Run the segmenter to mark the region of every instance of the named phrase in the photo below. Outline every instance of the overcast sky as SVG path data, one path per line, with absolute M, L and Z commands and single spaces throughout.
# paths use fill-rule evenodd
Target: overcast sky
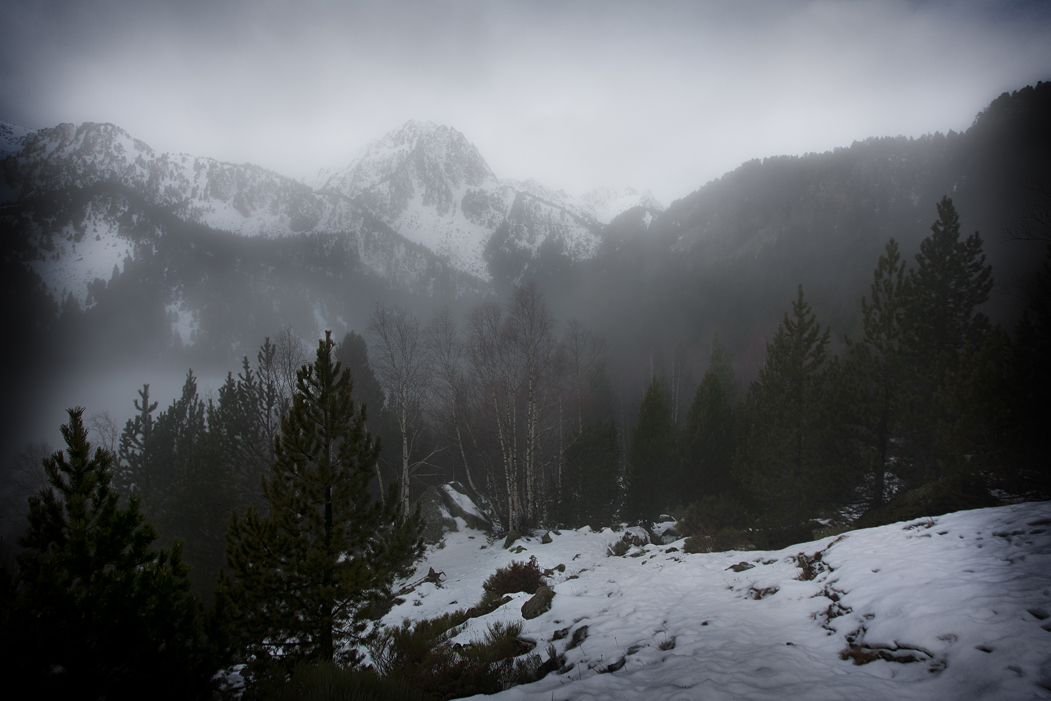
M 297 177 L 344 163 L 357 149 L 412 118 L 454 126 L 474 142 L 499 177 L 531 178 L 577 195 L 599 185 L 648 187 L 666 204 L 751 158 L 827 150 L 866 137 L 967 129 L 977 112 L 1002 92 L 1051 78 L 1051 2 L 611 2 L 502 2 L 491 0 L 408 2 L 268 2 L 264 0 L 187 2 L 3 0 L 0 10 L 0 120 L 37 128 L 64 122 L 107 121 L 121 126 L 159 151 L 186 152 L 236 162 L 248 161 Z

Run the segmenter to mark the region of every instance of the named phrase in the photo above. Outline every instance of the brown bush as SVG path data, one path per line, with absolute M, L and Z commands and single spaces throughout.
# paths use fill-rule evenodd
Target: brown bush
M 484 582 L 483 589 L 491 596 L 498 596 L 518 592 L 523 592 L 535 594 L 538 589 L 546 583 L 535 556 L 531 556 L 528 562 L 513 561 L 506 567 L 500 568 Z

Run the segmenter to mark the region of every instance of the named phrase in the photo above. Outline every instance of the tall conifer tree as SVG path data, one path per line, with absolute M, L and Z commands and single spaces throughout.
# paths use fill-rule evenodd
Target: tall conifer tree
M 128 494 L 133 492 L 142 493 L 148 489 L 146 481 L 152 473 L 150 461 L 153 448 L 152 441 L 154 421 L 153 413 L 158 406 L 158 402 L 150 401 L 149 384 L 144 384 L 142 390 L 138 391 L 139 399 L 133 400 L 137 415 L 128 420 L 120 438 L 118 453 L 118 462 L 114 482 L 119 491 Z
M 419 516 L 399 522 L 398 500 L 387 498 L 385 507 L 371 499 L 367 489 L 380 448 L 367 431 L 365 410 L 355 410 L 349 373 L 332 360 L 333 343 L 329 332 L 319 344 L 314 365 L 301 368 L 291 410 L 283 421 L 272 472 L 263 489 L 272 515 L 263 517 L 251 506 L 244 517 L 233 516 L 228 537 L 228 564 L 232 573 L 220 583 L 223 599 L 230 604 L 244 637 L 244 648 L 253 670 L 271 663 L 291 664 L 306 658 L 352 663 L 357 660 L 353 645 L 361 640 L 366 606 L 389 585 L 401 566 L 419 552 Z
M 619 457 L 617 429 L 612 421 L 588 424 L 571 439 L 562 476 L 559 512 L 563 523 L 572 527 L 588 525 L 599 527 L 612 523 L 617 504 Z
M 687 417 L 683 438 L 683 457 L 681 485 L 684 503 L 691 503 L 705 496 L 724 493 L 730 488 L 732 464 L 735 448 L 732 398 L 734 377 L 728 354 L 716 335 L 713 339 L 710 365 L 697 389 Z
M 961 241 L 959 217 L 950 198 L 944 196 L 937 206 L 939 217 L 931 227 L 932 234 L 921 243 L 916 259 L 917 267 L 909 272 L 908 278 L 911 289 L 904 339 L 904 347 L 909 365 L 910 385 L 909 409 L 906 425 L 910 427 L 908 456 L 916 467 L 916 478 L 922 470 L 932 478 L 936 472 L 939 455 L 940 427 L 947 419 L 947 374 L 955 373 L 965 348 L 979 349 L 988 328 L 988 317 L 977 309 L 987 301 L 993 286 L 991 266 L 986 265 L 980 235 L 976 232 Z
M 632 432 L 628 456 L 627 494 L 625 507 L 627 517 L 632 520 L 652 520 L 660 515 L 660 511 L 671 506 L 675 498 L 673 481 L 678 472 L 676 464 L 677 448 L 677 433 L 673 418 L 672 398 L 667 382 L 662 378 L 653 377 L 640 407 L 638 421 Z
M 848 347 L 848 377 L 853 396 L 853 416 L 873 474 L 872 506 L 877 507 L 882 503 L 885 490 L 885 473 L 891 464 L 893 439 L 899 436 L 898 427 L 903 409 L 903 397 L 906 391 L 905 365 L 902 353 L 905 318 L 911 288 L 896 241 L 891 238 L 875 269 L 869 299 L 862 297 L 863 334 L 859 340 L 846 339 Z
M 214 668 L 202 630 L 201 605 L 189 591 L 188 568 L 181 560 L 179 543 L 170 553 L 151 549 L 158 534 L 144 519 L 135 496 L 122 508 L 119 493 L 111 488 L 112 455 L 98 448 L 93 455 L 82 420 L 83 408 L 69 410 L 69 423 L 61 428 L 68 448 L 44 461 L 49 486 L 30 500 L 29 528 L 20 541 L 14 622 L 19 632 L 18 645 L 9 651 L 24 680 L 8 679 L 10 686 L 34 690 L 49 698 L 135 698 L 149 688 L 149 695 L 159 698 L 207 697 Z
M 790 316 L 787 312 L 767 350 L 767 361 L 750 387 L 746 404 L 747 420 L 746 434 L 735 463 L 735 473 L 750 490 L 776 526 L 787 529 L 796 528 L 813 516 L 813 508 L 822 501 L 828 484 L 827 428 L 822 403 L 826 397 L 827 349 L 830 339 L 830 330 L 822 330 L 804 297 L 801 284 Z

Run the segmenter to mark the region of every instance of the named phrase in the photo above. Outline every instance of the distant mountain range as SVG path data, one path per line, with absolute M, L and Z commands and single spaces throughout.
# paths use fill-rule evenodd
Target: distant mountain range
M 162 209 L 183 221 L 242 236 L 283 237 L 323 232 L 347 237 L 365 268 L 398 284 L 426 286 L 425 271 L 443 267 L 485 283 L 490 280 L 489 258 L 500 250 L 531 258 L 544 246 L 555 246 L 570 260 L 579 261 L 595 255 L 602 226 L 626 208 L 643 206 L 655 213 L 663 209 L 646 190 L 596 190 L 578 199 L 548 189 L 534 181 L 499 180 L 476 148 L 461 133 L 450 127 L 412 121 L 363 148 L 345 168 L 321 172 L 308 184 L 250 164 L 231 164 L 204 157 L 158 153 L 114 124 L 65 124 L 35 131 L 0 122 L 0 156 L 4 158 L 0 200 L 26 200 L 55 192 L 117 186 L 142 198 L 146 205 Z M 108 277 L 133 250 L 127 234 L 128 204 L 109 201 L 85 207 L 81 217 L 37 221 L 31 238 L 38 251 L 32 264 L 57 299 L 70 293 L 83 302 L 90 280 Z
M 165 353 L 185 364 L 234 362 L 286 323 L 306 338 L 363 329 L 375 300 L 399 302 L 424 315 L 445 304 L 462 313 L 483 300 L 502 298 L 516 282 L 535 280 L 560 319 L 578 318 L 605 339 L 617 362 L 675 376 L 686 362 L 703 368 L 710 339 L 717 331 L 746 378 L 761 364 L 765 346 L 800 284 L 823 322 L 840 338 L 857 330 L 861 296 L 868 292 L 873 268 L 889 237 L 896 237 L 908 261 L 927 235 L 940 197 L 953 196 L 965 233 L 980 230 L 999 286 L 989 307 L 990 316 L 1009 325 L 1020 310 L 1018 286 L 1043 262 L 1043 245 L 1010 240 L 1009 232 L 1023 220 L 1051 207 L 1051 83 L 1042 83 L 996 98 L 964 133 L 871 138 L 825 153 L 752 160 L 664 208 L 647 191 L 599 189 L 576 198 L 536 183 L 500 179 L 464 135 L 450 127 L 412 121 L 363 148 L 348 164 L 301 181 L 252 165 L 157 152 L 115 125 L 87 123 L 33 131 L 0 123 L 0 295 L 29 300 L 6 325 L 33 343 L 62 348 L 90 337 L 99 357 L 145 358 Z

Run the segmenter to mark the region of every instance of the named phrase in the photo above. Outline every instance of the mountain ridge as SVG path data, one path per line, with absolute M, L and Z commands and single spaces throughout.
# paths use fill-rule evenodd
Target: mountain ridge
M 550 236 L 573 261 L 593 256 L 596 251 L 601 227 L 611 218 L 608 211 L 616 201 L 593 196 L 594 202 L 600 205 L 601 216 L 593 204 L 546 187 L 534 180 L 499 179 L 472 143 L 455 128 L 411 120 L 360 150 L 347 166 L 340 169 L 322 169 L 313 181 L 319 192 L 334 191 L 361 202 L 399 232 L 449 258 L 453 265 L 484 279 L 490 279 L 490 261 L 485 255 L 495 236 L 500 236 L 500 246 L 513 248 L 515 255 L 535 256 Z M 651 194 L 635 192 L 636 199 L 658 206 Z M 537 202 L 529 207 L 519 201 L 522 196 L 533 197 Z M 626 195 L 625 209 L 636 204 Z M 504 234 L 497 233 L 506 224 Z
M 149 203 L 167 208 L 184 220 L 244 236 L 282 237 L 322 231 L 360 237 L 367 211 L 410 242 L 419 243 L 451 267 L 484 283 L 490 279 L 490 260 L 485 256 L 499 227 L 506 224 L 500 246 L 511 246 L 520 256 L 533 257 L 549 237 L 557 237 L 559 248 L 575 261 L 595 254 L 602 224 L 587 207 L 534 181 L 499 181 L 475 146 L 452 127 L 412 121 L 365 146 L 347 167 L 321 171 L 311 184 L 250 163 L 236 164 L 188 154 L 159 153 L 115 124 L 101 123 L 64 124 L 35 131 L 4 123 L 0 129 L 0 155 L 4 155 L 1 199 L 9 201 L 46 191 L 88 187 L 101 182 L 119 183 L 143 194 Z M 362 261 L 377 273 L 399 268 L 395 259 L 375 260 L 359 245 Z M 522 194 L 538 200 L 530 207 L 515 204 Z M 42 235 L 67 239 L 71 232 L 60 229 Z M 81 222 L 81 229 L 89 226 L 97 232 L 98 222 Z M 72 286 L 83 291 L 87 280 Z M 53 291 L 59 296 L 59 286 L 51 280 Z

